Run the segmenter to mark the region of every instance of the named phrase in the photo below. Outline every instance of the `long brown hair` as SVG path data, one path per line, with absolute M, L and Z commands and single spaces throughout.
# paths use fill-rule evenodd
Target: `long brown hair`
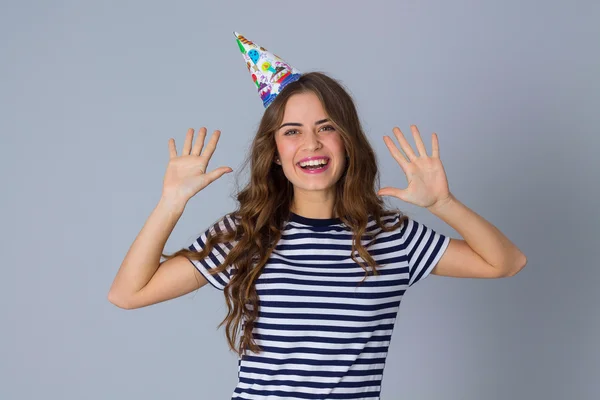
M 235 270 L 224 290 L 228 313 L 218 327 L 226 323 L 226 335 L 230 349 L 241 355 L 245 348 L 258 353 L 261 349 L 252 338 L 252 330 L 259 313 L 259 300 L 255 287 L 256 281 L 280 238 L 284 223 L 289 217 L 293 194 L 293 186 L 285 176 L 281 167 L 273 162 L 277 154 L 275 135 L 276 130 L 282 122 L 286 103 L 292 95 L 309 91 L 314 93 L 320 100 L 329 119 L 341 135 L 348 155 L 347 167 L 337 183 L 334 212 L 353 232 L 352 259 L 365 270 L 365 280 L 369 273 L 368 266 L 373 274 L 377 274 L 377 265 L 366 249 L 370 243 L 363 247 L 360 238 L 366 236 L 366 227 L 371 215 L 382 232 L 389 232 L 397 229 L 407 217 L 398 210 L 385 210 L 383 200 L 375 194 L 379 186 L 379 176 L 375 154 L 362 129 L 354 102 L 349 94 L 338 81 L 321 72 L 311 72 L 302 75 L 300 79 L 287 85 L 265 111 L 244 164 L 250 162 L 251 168 L 250 182 L 237 194 L 238 209 L 229 214 L 237 223 L 231 230 L 217 231 L 209 235 L 202 251 L 196 252 L 184 248 L 170 255 L 162 254 L 167 259 L 180 255 L 197 260 L 204 259 L 211 251 L 216 243 L 237 242 L 229 252 L 221 265 L 210 272 L 214 274 L 226 270 L 228 266 L 235 266 Z M 400 220 L 392 226 L 385 226 L 381 218 L 400 214 Z M 238 348 L 236 340 L 241 327 L 242 331 Z M 358 254 L 366 263 L 361 263 L 357 258 Z

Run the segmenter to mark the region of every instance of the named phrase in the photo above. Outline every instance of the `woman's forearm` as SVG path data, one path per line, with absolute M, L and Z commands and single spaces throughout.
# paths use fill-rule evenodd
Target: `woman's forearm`
M 185 205 L 178 201 L 162 198 L 152 212 L 128 251 L 121 265 L 110 289 L 108 297 L 113 303 L 132 295 L 144 287 L 150 280 L 157 270 L 160 264 L 160 260 L 164 247 L 176 224 L 183 213 Z
M 449 225 L 458 232 L 471 248 L 489 264 L 510 274 L 517 273 L 526 263 L 526 257 L 502 232 L 489 222 L 462 203 L 451 194 L 447 201 L 433 207 L 428 208 L 431 212 Z

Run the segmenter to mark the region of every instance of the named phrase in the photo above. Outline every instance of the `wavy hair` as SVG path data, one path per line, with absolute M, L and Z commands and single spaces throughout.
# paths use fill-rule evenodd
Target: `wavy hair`
M 379 176 L 375 154 L 361 126 L 356 108 L 351 96 L 338 81 L 321 72 L 310 72 L 302 75 L 300 79 L 287 85 L 264 112 L 244 165 L 250 164 L 250 179 L 246 186 L 236 193 L 238 208 L 229 214 L 236 222 L 233 229 L 213 232 L 208 235 L 204 248 L 198 252 L 184 248 L 170 255 L 161 254 L 167 259 L 181 255 L 194 260 L 204 259 L 212 250 L 215 244 L 236 242 L 227 255 L 222 264 L 209 272 L 214 274 L 225 271 L 229 265 L 236 267 L 223 291 L 228 309 L 227 315 L 218 327 L 226 323 L 226 334 L 229 347 L 240 355 L 247 349 L 257 353 L 262 350 L 254 341 L 252 331 L 259 314 L 260 306 L 255 284 L 280 237 L 284 222 L 289 218 L 294 188 L 284 174 L 281 166 L 273 162 L 278 153 L 274 134 L 282 122 L 287 101 L 293 95 L 310 91 L 318 97 L 329 119 L 341 136 L 348 154 L 347 167 L 336 184 L 334 211 L 353 233 L 351 258 L 365 270 L 365 280 L 369 274 L 378 274 L 376 263 L 367 250 L 372 241 L 364 247 L 359 239 L 369 235 L 365 233 L 370 215 L 382 232 L 390 232 L 399 228 L 407 216 L 396 209 L 386 210 L 382 199 L 376 194 L 379 186 Z M 400 220 L 391 226 L 386 226 L 381 218 L 400 214 Z M 367 263 L 361 263 L 356 256 L 360 257 Z

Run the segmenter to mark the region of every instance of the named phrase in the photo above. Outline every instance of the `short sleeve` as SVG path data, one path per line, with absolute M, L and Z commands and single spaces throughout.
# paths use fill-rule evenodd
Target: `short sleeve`
M 223 290 L 229 281 L 231 276 L 235 271 L 232 266 L 228 266 L 225 270 L 219 273 L 212 275 L 208 272 L 222 264 L 230 250 L 235 246 L 236 242 L 227 242 L 223 243 L 217 243 L 211 251 L 205 258 L 198 260 L 188 258 L 189 260 L 215 289 Z M 235 228 L 235 222 L 230 215 L 226 215 L 216 223 L 208 229 L 187 248 L 192 251 L 199 252 L 205 248 L 208 234 L 211 233 L 226 231 L 233 231 Z
M 441 234 L 409 217 L 401 227 L 401 232 L 409 266 L 409 287 L 426 278 L 432 271 L 447 248 L 450 242 L 450 237 Z

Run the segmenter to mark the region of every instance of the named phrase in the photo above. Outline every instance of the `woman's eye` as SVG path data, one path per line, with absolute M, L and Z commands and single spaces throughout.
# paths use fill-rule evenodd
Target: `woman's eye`
M 328 128 L 329 129 L 325 129 L 329 131 L 336 129 L 334 127 L 330 125 L 327 125 L 321 128 L 322 129 Z M 292 129 L 285 132 L 284 135 L 288 135 L 294 132 L 298 132 L 297 130 L 293 129 Z

